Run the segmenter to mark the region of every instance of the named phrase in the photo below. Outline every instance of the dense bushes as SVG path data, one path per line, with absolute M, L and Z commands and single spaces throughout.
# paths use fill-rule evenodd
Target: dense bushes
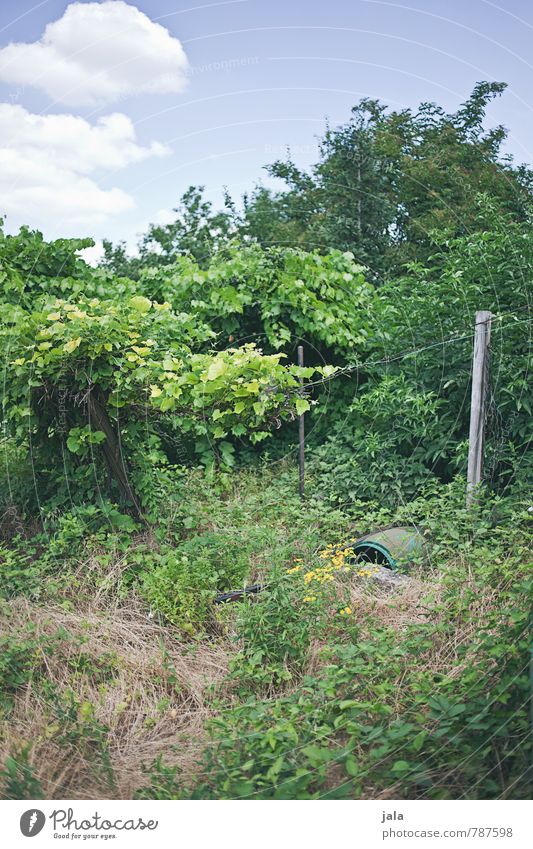
M 175 310 L 193 311 L 198 320 L 204 322 L 217 333 L 220 345 L 224 347 L 235 338 L 238 344 L 252 341 L 275 350 L 291 350 L 299 339 L 307 344 L 313 363 L 324 351 L 344 358 L 349 351 L 368 349 L 368 329 L 369 313 L 379 307 L 374 287 L 365 280 L 362 267 L 356 263 L 351 253 L 333 250 L 324 256 L 290 248 L 260 248 L 257 244 L 247 245 L 234 243 L 213 257 L 206 269 L 189 257 L 177 258 L 173 266 L 147 270 L 138 282 L 149 297 L 169 302 Z
M 214 332 L 202 320 L 141 295 L 121 299 L 118 291 L 105 300 L 77 293 L 70 299 L 37 296 L 29 309 L 5 303 L 0 336 L 6 371 L 3 399 L 3 426 L 12 446 L 28 450 L 43 503 L 62 494 L 65 502 L 97 502 L 102 494 L 128 504 L 137 519 L 142 519 L 144 506 L 131 485 L 129 466 L 142 466 L 143 446 L 165 463 L 164 441 L 171 441 L 177 432 L 192 440 L 196 454 L 209 461 L 232 465 L 234 448 L 231 440 L 247 438 L 254 445 L 267 437 L 271 428 L 309 408 L 309 402 L 299 396 L 298 379 L 325 372 L 321 367 L 302 369 L 281 363 L 283 354 L 264 355 L 253 343 L 213 353 L 199 352 L 203 344 L 214 337 Z
M 435 473 L 435 464 L 444 456 L 449 433 L 445 427 L 445 402 L 434 393 L 421 391 L 402 375 L 391 375 L 361 388 L 347 408 L 344 420 L 335 425 L 325 441 L 313 454 L 312 466 L 320 482 L 320 489 L 331 500 L 346 504 L 359 499 L 376 500 L 384 504 L 393 505 L 403 498 L 412 499 Z
M 357 496 L 383 499 L 390 504 L 414 497 L 426 480 L 434 476 L 445 482 L 466 471 L 470 400 L 470 380 L 475 312 L 481 308 L 493 311 L 490 350 L 490 384 L 485 444 L 485 479 L 495 491 L 503 492 L 518 473 L 525 479 L 531 474 L 530 445 L 533 436 L 529 384 L 531 365 L 530 277 L 533 266 L 531 226 L 518 224 L 494 213 L 493 230 L 453 239 L 435 234 L 434 254 L 425 265 L 409 265 L 405 274 L 377 290 L 381 306 L 368 331 L 377 349 L 371 357 L 362 357 L 350 381 L 344 377 L 342 393 L 334 389 L 321 406 L 326 409 L 329 433 L 316 452 L 316 466 L 325 495 L 342 502 Z M 480 214 L 487 214 L 488 199 L 479 199 Z
M 376 290 L 367 283 L 351 255 L 333 251 L 325 256 L 288 249 L 262 249 L 255 245 L 226 247 L 205 269 L 184 256 L 173 265 L 145 269 L 125 297 L 123 280 L 109 281 L 109 298 L 90 297 L 81 287 L 96 289 L 103 271 L 84 270 L 73 256 L 78 243 L 60 245 L 45 245 L 30 232 L 16 237 L 28 253 L 44 249 L 50 264 L 56 250 L 70 276 L 63 281 L 73 296 L 53 277 L 49 293 L 39 281 L 35 293 L 26 281 L 15 306 L 6 283 L 2 341 L 7 373 L 4 397 L 4 444 L 11 456 L 20 455 L 21 475 L 7 482 L 18 505 L 35 509 L 31 474 L 36 475 L 40 501 L 64 508 L 71 498 L 80 503 L 103 498 L 132 505 L 137 517 L 157 515 L 156 492 L 168 477 L 172 489 L 172 466 L 196 461 L 230 467 L 273 430 L 308 406 L 312 396 L 321 401 L 311 421 L 310 444 L 316 451 L 315 471 L 325 497 L 343 502 L 355 496 L 387 499 L 412 498 L 428 476 L 447 481 L 465 470 L 472 332 L 475 310 L 481 307 L 493 310 L 491 388 L 486 454 L 491 486 L 498 490 L 508 484 L 531 439 L 531 408 L 527 389 L 530 364 L 528 290 L 533 257 L 529 227 L 494 210 L 493 231 L 451 238 L 444 232 L 433 236 L 435 253 Z M 298 339 L 303 341 L 309 366 L 303 370 L 283 364 Z M 0 242 L 7 278 L 13 277 L 11 236 Z M 299 377 L 316 387 L 295 404 Z M 478 215 L 485 220 L 492 201 L 478 198 Z M 256 342 L 280 353 L 265 356 L 249 342 Z M 341 377 L 324 361 L 349 367 Z M 31 451 L 32 467 L 29 476 L 24 454 Z M 277 444 L 286 446 L 286 428 Z

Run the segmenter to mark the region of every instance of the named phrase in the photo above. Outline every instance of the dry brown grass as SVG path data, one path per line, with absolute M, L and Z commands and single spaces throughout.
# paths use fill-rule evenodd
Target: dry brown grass
M 413 622 L 422 620 L 427 616 L 428 608 L 424 601 L 428 593 L 429 587 L 427 580 L 412 574 L 408 578 L 402 575 L 396 584 L 383 583 L 373 578 L 361 580 L 358 576 L 352 578 L 349 586 L 350 602 L 354 615 L 365 631 L 368 627 L 369 614 L 379 620 L 381 624 L 400 630 Z M 433 584 L 433 592 L 437 586 Z
M 16 634 L 31 625 L 37 635 L 51 635 L 63 627 L 71 636 L 71 640 L 62 640 L 56 653 L 36 657 L 36 664 L 60 694 L 75 688 L 77 698 L 95 705 L 94 719 L 110 729 L 106 740 L 117 787 L 109 788 L 98 752 L 91 746 L 60 743 L 60 732 L 48 699 L 43 698 L 37 685 L 27 684 L 18 694 L 8 720 L 0 724 L 0 762 L 28 742 L 32 743 L 30 760 L 48 798 L 131 798 L 137 788 L 147 781 L 140 768 L 163 753 L 166 763 L 178 765 L 185 775 L 194 773 L 196 759 L 202 746 L 204 722 L 209 713 L 209 688 L 223 679 L 227 666 L 227 648 L 220 641 L 195 645 L 182 643 L 165 628 L 153 622 L 132 597 L 125 603 L 105 606 L 97 602 L 79 612 L 68 612 L 58 607 L 45 609 L 21 600 L 12 605 L 11 616 L 0 619 L 1 632 Z M 112 675 L 104 682 L 91 672 L 102 659 L 115 655 Z M 87 655 L 82 671 L 77 671 L 81 652 Z
M 382 583 L 373 579 L 351 578 L 349 587 L 351 607 L 365 637 L 371 637 L 373 625 L 377 622 L 400 633 L 416 623 L 431 619 L 436 622 L 453 620 L 454 626 L 452 630 L 448 629 L 441 638 L 435 636 L 427 653 L 418 657 L 433 671 L 453 676 L 459 675 L 465 666 L 477 662 L 475 655 L 477 642 L 476 638 L 494 608 L 498 591 L 490 586 L 485 587 L 482 592 L 477 591 L 476 602 L 468 601 L 470 614 L 466 617 L 451 616 L 444 612 L 442 573 L 435 571 L 427 573 L 424 568 L 413 567 L 408 576 L 404 576 L 395 584 Z M 473 644 L 473 655 L 461 653 L 461 661 L 459 665 L 459 646 Z M 469 579 L 465 578 L 463 592 L 469 591 Z M 447 568 L 453 568 L 454 564 L 449 562 Z M 454 604 L 459 600 L 455 593 Z M 466 575 L 467 571 L 463 566 L 462 570 Z
M 11 604 L 9 615 L 0 611 L 0 632 L 15 636 L 31 627 L 42 645 L 61 628 L 67 635 L 51 655 L 41 651 L 35 659 L 36 679 L 18 690 L 9 718 L 0 723 L 0 764 L 11 753 L 31 742 L 30 762 L 47 798 L 132 798 L 137 790 L 148 782 L 141 768 L 163 755 L 165 764 L 178 766 L 185 785 L 198 774 L 198 762 L 206 742 L 204 728 L 206 720 L 213 715 L 212 694 L 214 687 L 230 696 L 225 679 L 230 655 L 236 651 L 233 634 L 213 636 L 211 640 L 184 643 L 173 630 L 154 621 L 134 594 L 119 600 L 114 592 L 124 565 L 119 556 L 112 564 L 108 582 L 94 581 L 102 588 L 90 598 L 81 594 L 76 598 L 75 582 L 71 594 L 71 609 L 49 606 L 43 607 L 20 598 Z M 373 624 L 381 623 L 401 635 L 403 630 L 429 616 L 435 617 L 435 601 L 443 596 L 439 574 L 413 570 L 409 577 L 392 584 L 350 576 L 348 585 L 351 608 L 365 638 L 371 638 Z M 109 729 L 106 743 L 116 784 L 109 786 L 101 754 L 93 744 L 61 740 L 65 725 L 54 716 L 53 700 L 42 693 L 41 681 L 50 681 L 60 701 L 71 688 L 79 701 L 94 705 L 94 720 Z M 458 675 L 464 665 L 477 660 L 467 655 L 458 666 L 458 646 L 469 642 L 494 602 L 489 589 L 478 601 L 478 618 L 458 622 L 453 634 L 434 641 L 425 656 L 416 658 L 434 672 Z M 320 674 L 322 643 L 312 644 L 304 673 Z M 401 675 L 396 683 L 400 702 L 403 680 Z M 106 661 L 109 668 L 106 674 L 97 674 Z M 433 602 L 428 604 L 427 595 L 431 589 Z M 299 685 L 295 679 L 288 690 Z

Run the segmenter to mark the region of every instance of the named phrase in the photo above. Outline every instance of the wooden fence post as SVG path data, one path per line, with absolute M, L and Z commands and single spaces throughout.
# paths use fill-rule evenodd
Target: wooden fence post
M 304 414 L 302 413 L 299 417 L 299 493 L 301 498 L 304 499 L 305 477 L 305 433 Z M 304 362 L 304 357 L 303 346 L 299 345 L 297 350 L 298 354 L 298 365 L 303 368 Z M 303 378 L 300 378 L 300 385 L 303 386 Z
M 491 327 L 491 319 L 492 315 L 490 311 L 476 311 L 475 324 L 472 377 L 468 462 L 466 502 L 467 506 L 471 506 L 475 498 L 476 489 L 482 480 L 483 466 L 484 436 L 484 429 L 486 413 L 486 401 L 489 378 L 488 355 Z

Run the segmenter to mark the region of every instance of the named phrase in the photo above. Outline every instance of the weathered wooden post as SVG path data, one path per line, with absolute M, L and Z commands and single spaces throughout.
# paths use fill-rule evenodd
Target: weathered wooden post
M 476 489 L 482 480 L 483 466 L 484 436 L 484 429 L 486 414 L 486 402 L 489 378 L 488 353 L 489 349 L 492 315 L 490 311 L 477 311 L 475 318 L 475 325 L 473 358 L 470 421 L 466 502 L 467 506 L 471 506 L 475 498 Z
M 302 499 L 304 498 L 305 478 L 305 435 L 304 412 L 299 417 L 299 492 Z M 303 368 L 304 365 L 304 357 L 303 346 L 299 345 L 297 350 L 298 356 L 298 365 Z M 303 378 L 300 378 L 300 384 L 303 388 Z

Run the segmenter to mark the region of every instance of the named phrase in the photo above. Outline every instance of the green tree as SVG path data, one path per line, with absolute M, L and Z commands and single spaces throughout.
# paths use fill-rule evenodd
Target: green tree
M 424 261 L 433 250 L 433 230 L 445 231 L 451 238 L 489 227 L 491 222 L 480 217 L 477 197 L 483 193 L 491 198 L 498 213 L 510 215 L 513 221 L 527 221 L 531 204 L 532 172 L 524 166 L 516 167 L 511 158 L 501 155 L 507 131 L 502 127 L 485 129 L 486 110 L 490 102 L 504 91 L 505 83 L 477 83 L 468 100 L 454 113 L 448 114 L 435 103 L 422 103 L 417 110 L 390 111 L 377 101 L 363 100 L 353 108 L 349 121 L 338 127 L 328 129 L 320 144 L 320 159 L 308 173 L 299 170 L 291 160 L 276 162 L 267 167 L 269 174 L 285 181 L 288 189 L 275 193 L 259 187 L 245 202 L 245 231 L 263 244 L 281 243 L 317 248 L 325 252 L 333 248 L 349 250 L 379 278 L 398 273 L 407 260 Z
M 319 191 L 312 176 L 300 171 L 289 159 L 285 162 L 277 162 L 265 168 L 271 175 L 285 180 L 290 188 L 286 191 L 274 192 L 258 184 L 251 193 L 243 196 L 243 221 L 240 228 L 241 234 L 254 240 L 264 247 L 287 247 L 311 250 L 325 247 L 316 243 L 312 227 L 319 210 Z
M 136 280 L 143 268 L 166 266 L 172 264 L 179 256 L 190 255 L 203 266 L 207 264 L 214 253 L 227 243 L 236 230 L 238 215 L 227 191 L 225 195 L 225 210 L 214 212 L 212 203 L 204 198 L 204 186 L 190 186 L 183 194 L 178 205 L 173 211 L 176 217 L 169 224 L 151 224 L 139 241 L 138 256 L 129 256 L 125 242 L 114 244 L 108 240 L 103 241 L 104 255 L 101 265 L 119 276 L 126 276 Z

